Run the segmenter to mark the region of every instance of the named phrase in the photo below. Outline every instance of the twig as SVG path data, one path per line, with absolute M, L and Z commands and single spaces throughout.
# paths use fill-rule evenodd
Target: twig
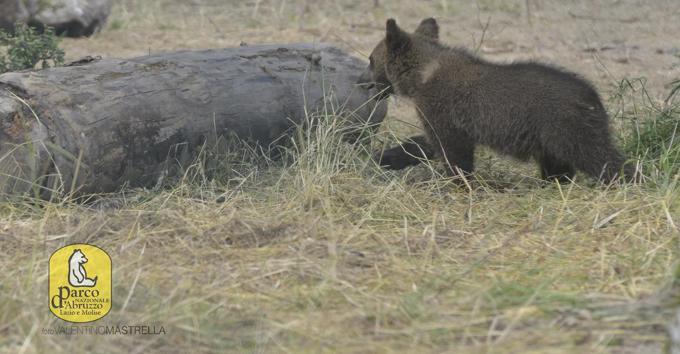
M 483 28 L 482 34 L 479 42 L 474 51 L 476 53 L 478 53 L 485 39 L 486 34 L 490 24 L 490 19 L 491 19 L 490 15 L 487 19 L 486 23 Z

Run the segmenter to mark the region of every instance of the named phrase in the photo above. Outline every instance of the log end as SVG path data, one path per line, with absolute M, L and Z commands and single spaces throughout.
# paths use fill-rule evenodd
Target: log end
M 49 166 L 49 159 L 44 142 L 48 136 L 47 130 L 33 115 L 31 111 L 22 102 L 20 98 L 7 89 L 0 87 L 0 196 L 16 196 L 34 192 L 44 197 L 45 191 L 43 187 Z

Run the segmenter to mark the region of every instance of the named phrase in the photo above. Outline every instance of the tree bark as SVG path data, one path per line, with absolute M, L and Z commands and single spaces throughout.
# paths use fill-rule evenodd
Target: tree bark
M 0 192 L 10 196 L 32 192 L 44 198 L 63 193 L 89 194 L 115 191 L 125 184 L 134 187 L 152 187 L 162 177 L 174 173 L 176 163 L 189 163 L 207 139 L 234 136 L 267 147 L 291 132 L 291 128 L 305 120 L 306 115 L 324 110 L 331 110 L 342 115 L 348 124 L 377 124 L 383 119 L 386 109 L 384 104 L 371 100 L 375 93 L 364 89 L 355 84 L 365 64 L 330 45 L 294 44 L 282 46 L 255 46 L 216 50 L 176 52 L 124 60 L 113 59 L 85 61 L 65 67 L 0 75 Z

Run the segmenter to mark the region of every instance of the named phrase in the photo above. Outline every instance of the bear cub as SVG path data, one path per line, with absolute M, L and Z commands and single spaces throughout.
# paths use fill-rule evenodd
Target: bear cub
M 392 18 L 386 22 L 386 36 L 373 50 L 368 68 L 359 81 L 370 86 L 376 86 L 384 97 L 394 94 L 410 99 L 416 107 L 427 137 L 415 137 L 403 145 L 386 151 L 380 157 L 381 166 L 397 169 L 417 163 L 422 158 L 439 158 L 448 166 L 451 174 L 470 174 L 473 170 L 473 156 L 476 143 L 486 145 L 498 152 L 523 160 L 534 159 L 539 163 L 542 177 L 547 180 L 570 181 L 577 169 L 596 179 L 609 183 L 622 175 L 629 180 L 634 178 L 634 170 L 624 165 L 625 158 L 614 145 L 609 128 L 609 119 L 598 94 L 590 83 L 573 73 L 535 62 L 521 62 L 509 64 L 497 64 L 486 61 L 461 48 L 449 48 L 438 41 L 439 29 L 435 19 L 424 19 L 414 33 L 405 33 Z

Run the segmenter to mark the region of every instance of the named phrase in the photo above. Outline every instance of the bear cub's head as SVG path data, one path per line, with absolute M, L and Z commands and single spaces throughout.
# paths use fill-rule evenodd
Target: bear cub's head
M 420 67 L 426 59 L 424 54 L 428 52 L 427 48 L 438 44 L 439 28 L 435 19 L 428 18 L 423 20 L 413 34 L 406 33 L 399 28 L 394 19 L 389 19 L 386 24 L 386 36 L 376 46 L 369 57 L 369 64 L 366 70 L 361 74 L 358 83 L 364 85 L 368 89 L 375 87 L 380 93 L 378 99 L 386 98 L 395 92 L 394 86 L 402 79 L 411 80 L 403 75 L 418 75 L 411 70 Z

